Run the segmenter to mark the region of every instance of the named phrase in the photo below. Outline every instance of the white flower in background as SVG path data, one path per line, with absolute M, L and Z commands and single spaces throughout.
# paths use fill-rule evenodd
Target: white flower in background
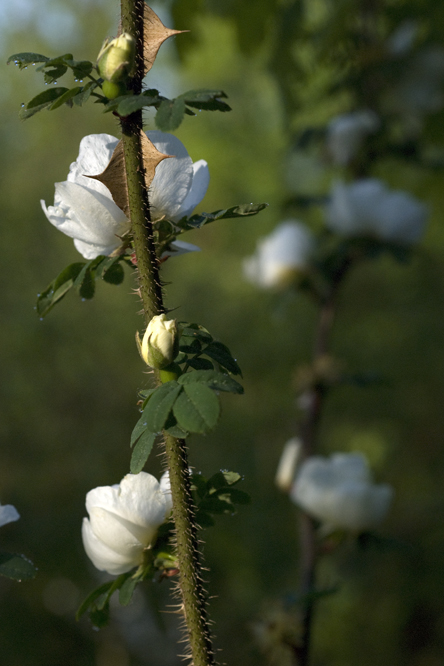
M 380 121 L 376 113 L 370 110 L 363 110 L 340 115 L 333 119 L 328 125 L 326 142 L 328 151 L 335 163 L 345 167 L 356 155 L 360 148 L 366 136 L 375 132 L 380 128 Z
M 386 45 L 388 51 L 392 56 L 399 57 L 403 56 L 409 53 L 412 48 L 419 31 L 419 27 L 416 21 L 408 19 L 402 22 L 393 32 L 387 40 Z
M 291 498 L 306 512 L 323 523 L 326 529 L 342 529 L 354 531 L 360 531 L 372 528 L 383 520 L 389 508 L 393 495 L 393 488 L 386 484 L 373 484 L 365 456 L 359 453 L 337 453 L 328 458 L 317 456 L 310 457 L 302 463 L 291 491 Z
M 314 249 L 314 237 L 310 230 L 303 224 L 295 220 L 287 220 L 277 226 L 271 234 L 259 240 L 257 245 L 256 254 L 244 260 L 243 266 L 245 275 L 250 282 L 264 288 L 286 287 L 293 281 L 297 274 L 307 269 Z
M 78 159 L 71 164 L 67 181 L 55 184 L 54 206 L 48 206 L 41 200 L 42 207 L 50 222 L 61 231 L 74 239 L 75 248 L 89 261 L 100 254 L 109 255 L 121 245 L 121 238 L 129 229 L 129 222 L 123 212 L 114 202 L 110 192 L 104 184 L 86 176 L 99 174 L 105 170 L 119 139 L 107 134 L 91 134 L 81 140 Z M 203 160 L 193 163 L 181 141 L 172 135 L 157 131 L 150 131 L 146 135 L 160 152 L 175 156 L 162 161 L 157 167 L 149 192 L 150 208 L 153 222 L 163 217 L 175 221 L 189 215 L 205 195 L 209 182 L 208 164 Z M 172 243 L 173 249 L 178 249 L 180 254 L 194 247 L 178 241 Z
M 97 487 L 86 494 L 86 508 L 90 518 L 83 519 L 82 532 L 83 543 L 86 552 L 96 568 L 114 575 L 124 573 L 143 563 L 143 555 L 155 539 L 158 528 L 167 519 L 172 507 L 171 495 L 165 481 L 160 483 L 151 475 L 142 471 L 138 475 L 127 474 L 118 485 Z
M 362 179 L 349 184 L 338 182 L 333 186 L 332 195 L 326 209 L 326 224 L 332 230 L 346 236 L 372 236 L 381 240 L 404 244 L 412 244 L 420 240 L 424 232 L 428 215 L 428 209 L 426 205 L 407 193 L 400 191 L 391 191 L 379 179 Z
M 13 505 L 0 505 L 0 527 L 7 524 L 11 522 L 17 521 L 20 517 L 19 513 Z
M 275 482 L 279 489 L 285 492 L 289 491 L 292 485 L 295 475 L 296 469 L 301 457 L 301 443 L 299 438 L 294 437 L 287 441 L 283 449 L 278 465 L 275 478 Z
M 141 345 L 140 352 L 143 359 L 147 365 L 154 368 L 161 369 L 169 365 L 177 355 L 179 338 L 176 320 L 168 320 L 166 314 L 162 314 L 153 317 L 150 321 L 146 329 Z

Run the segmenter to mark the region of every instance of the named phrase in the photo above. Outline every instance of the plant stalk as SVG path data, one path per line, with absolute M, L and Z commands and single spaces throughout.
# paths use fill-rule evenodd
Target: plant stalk
M 315 603 L 313 592 L 315 587 L 317 555 L 316 528 L 313 520 L 305 511 L 300 511 L 299 526 L 300 556 L 300 594 L 304 598 L 301 622 L 301 636 L 300 643 L 294 647 L 294 653 L 298 666 L 309 666 L 310 646 Z M 311 390 L 307 402 L 305 417 L 300 427 L 300 436 L 303 460 L 315 454 L 316 450 L 318 428 L 325 397 L 325 388 L 318 382 Z M 322 305 L 319 316 L 313 354 L 313 364 L 328 353 L 330 336 L 334 324 L 337 288 L 345 273 L 346 267 L 337 277 Z
M 181 604 L 189 639 L 190 651 L 194 666 L 211 666 L 215 663 L 212 648 L 206 608 L 206 598 L 203 588 L 196 525 L 193 512 L 186 442 L 165 434 L 165 444 L 173 503 L 173 518 L 175 523 Z M 142 128 L 142 111 L 121 119 L 122 133 L 127 179 L 129 210 L 136 257 L 140 289 L 146 323 L 154 316 L 165 312 L 159 273 L 159 263 L 157 258 L 149 207 L 149 199 L 144 177 L 144 167 L 140 142 L 140 132 Z M 130 33 L 136 40 L 136 72 L 128 86 L 136 93 L 140 93 L 143 80 L 144 0 L 121 0 L 121 19 L 122 31 Z

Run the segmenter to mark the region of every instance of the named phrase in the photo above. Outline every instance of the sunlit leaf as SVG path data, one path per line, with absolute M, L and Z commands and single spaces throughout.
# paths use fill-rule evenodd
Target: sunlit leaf
M 203 384 L 195 383 L 183 385 L 183 392 L 179 394 L 173 405 L 173 413 L 180 427 L 192 433 L 205 433 L 212 429 L 216 424 L 218 420 L 220 412 L 220 405 L 217 397 L 212 390 Z

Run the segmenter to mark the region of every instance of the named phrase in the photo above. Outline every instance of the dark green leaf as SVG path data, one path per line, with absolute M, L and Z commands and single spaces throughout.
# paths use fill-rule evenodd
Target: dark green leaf
M 63 270 L 38 297 L 37 304 L 37 312 L 42 317 L 46 315 L 58 301 L 60 301 L 73 286 L 74 282 L 75 281 L 85 265 L 85 262 L 77 262 L 70 265 Z
M 61 106 L 65 103 L 69 101 L 80 92 L 81 88 L 79 87 L 74 87 L 74 88 L 67 90 L 67 92 L 62 95 L 54 102 L 53 102 L 49 108 L 49 110 L 53 110 Z
M 210 213 L 203 213 L 194 215 L 189 218 L 184 218 L 178 222 L 178 226 L 183 229 L 201 228 L 204 225 L 220 219 L 228 219 L 255 215 L 268 206 L 267 202 L 260 204 L 245 204 L 225 209 L 220 210 Z
M 185 103 L 182 99 L 178 98 L 173 100 L 163 100 L 160 104 L 155 119 L 156 126 L 162 131 L 171 132 L 179 127 L 183 119 L 185 112 Z
M 145 94 L 129 96 L 131 95 L 124 96 L 117 106 L 117 113 L 124 117 L 129 115 L 145 107 L 154 106 L 161 104 L 162 98 L 157 95 L 149 94 L 143 93 Z M 153 91 L 151 92 L 157 93 L 157 91 Z
M 203 498 L 207 493 L 207 483 L 204 477 L 199 473 L 193 473 L 191 476 L 192 485 L 195 486 L 197 492 L 200 498 Z
M 230 376 L 212 369 L 202 369 L 181 375 L 178 379 L 178 383 L 183 385 L 198 382 L 204 384 L 213 390 L 230 392 L 240 394 L 244 392 L 243 387 Z
M 82 615 L 86 612 L 93 602 L 97 599 L 103 594 L 109 591 L 109 590 L 113 585 L 115 581 L 108 581 L 97 588 L 90 593 L 82 603 L 78 609 L 76 615 L 76 620 L 79 620 Z
M 156 436 L 156 434 L 149 431 L 150 430 L 145 429 L 136 441 L 131 458 L 130 467 L 130 472 L 133 474 L 138 474 L 143 468 L 151 452 Z
M 178 322 L 178 326 L 181 332 L 181 336 L 186 337 L 192 338 L 196 338 L 205 343 L 212 342 L 213 338 L 207 329 L 202 326 L 198 324 L 183 322 Z
M 2 552 L 0 552 L 0 575 L 16 580 L 20 582 L 24 580 L 32 580 L 36 575 L 37 571 L 32 562 L 22 555 Z
M 66 65 L 63 64 L 49 70 L 44 73 L 44 81 L 48 84 L 57 83 L 57 80 L 66 73 L 67 69 L 68 69 Z
M 66 61 L 72 60 L 73 58 L 72 54 L 65 54 L 55 58 L 49 59 L 46 60 L 44 64 L 40 65 L 37 69 L 37 71 L 41 71 L 50 66 L 54 67 L 57 66 L 61 65 L 65 65 Z
M 93 298 L 95 291 L 95 284 L 91 269 L 90 268 L 90 262 L 85 265 L 75 282 L 74 285 L 77 289 L 80 296 L 84 299 L 89 299 Z
M 228 348 L 223 343 L 214 341 L 205 348 L 203 353 L 213 359 L 231 373 L 235 375 L 242 375 L 241 371 L 236 361 L 232 356 Z
M 25 120 L 51 104 L 69 90 L 63 87 L 58 88 L 51 88 L 42 92 L 29 101 L 27 105 L 20 110 L 19 116 L 21 120 Z
M 144 417 L 146 418 L 147 426 L 152 432 L 156 433 L 161 431 L 165 425 L 174 403 L 181 392 L 183 388 L 176 381 L 172 380 L 158 387 L 152 395 L 143 413 Z
M 130 602 L 132 598 L 135 589 L 139 580 L 136 578 L 130 577 L 124 582 L 119 591 L 119 601 L 122 606 L 127 606 Z
M 192 433 L 205 433 L 212 429 L 216 424 L 219 417 L 220 409 L 219 401 L 213 391 L 203 384 L 195 383 L 183 385 L 184 390 L 178 397 L 173 406 L 173 413 L 180 427 Z
M 65 58 L 64 63 L 72 69 L 74 76 L 78 79 L 82 79 L 86 76 L 90 74 L 93 68 L 93 63 L 87 60 L 83 61 L 76 61 L 71 59 Z
M 246 492 L 239 490 L 236 488 L 232 488 L 228 488 L 223 490 L 224 495 L 230 498 L 231 503 L 236 504 L 240 504 L 244 505 L 249 504 L 251 500 L 250 496 Z
M 18 65 L 20 69 L 26 68 L 28 65 L 38 63 L 45 62 L 49 61 L 49 58 L 40 54 L 29 52 L 25 52 L 12 55 L 8 58 L 7 63 L 13 62 Z
M 132 447 L 142 434 L 147 428 L 147 423 L 144 414 L 142 414 L 135 426 L 132 432 L 130 442 L 130 446 Z
M 187 361 L 188 365 L 196 370 L 214 370 L 214 366 L 212 362 L 210 360 L 198 357 L 196 358 L 191 358 Z
M 186 439 L 189 435 L 189 433 L 181 428 L 180 428 L 177 424 L 170 427 L 166 428 L 165 429 L 166 432 L 173 437 L 177 438 L 178 439 Z
M 222 90 L 209 90 L 204 89 L 200 90 L 194 90 L 181 94 L 178 99 L 183 99 L 188 106 L 199 109 L 209 110 L 230 111 L 231 107 L 226 103 L 217 98 L 227 98 L 227 96 Z
M 211 494 L 220 488 L 224 488 L 230 485 L 224 473 L 221 471 L 215 474 L 207 481 L 206 485 L 208 493 Z
M 215 522 L 211 515 L 205 511 L 200 509 L 199 508 L 196 512 L 195 518 L 198 525 L 203 528 L 215 526 Z
M 124 270 L 122 264 L 117 262 L 113 262 L 108 268 L 104 269 L 101 276 L 104 281 L 111 284 L 118 285 L 122 283 L 124 279 Z
M 110 616 L 109 603 L 107 603 L 102 609 L 92 608 L 89 614 L 92 624 L 99 629 L 103 628 L 108 625 Z
M 200 510 L 215 514 L 232 513 L 234 512 L 234 507 L 229 500 L 228 495 L 224 498 L 223 494 L 221 497 L 214 495 L 204 499 L 199 505 Z
M 87 101 L 90 96 L 92 91 L 97 87 L 97 83 L 93 81 L 89 81 L 73 99 L 73 101 L 76 105 L 80 106 Z

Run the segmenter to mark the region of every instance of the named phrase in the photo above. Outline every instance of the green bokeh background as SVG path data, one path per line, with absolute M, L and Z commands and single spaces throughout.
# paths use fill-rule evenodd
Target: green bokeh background
M 118 133 L 116 119 L 93 105 L 42 113 L 22 124 L 16 115 L 20 106 L 43 88 L 41 76 L 9 66 L 0 68 L 1 337 L 0 501 L 16 505 L 22 520 L 1 528 L 1 549 L 26 553 L 40 570 L 34 581 L 20 584 L 0 579 L 0 655 L 4 666 L 175 666 L 182 661 L 176 656 L 177 620 L 174 614 L 153 612 L 171 605 L 169 582 L 146 588 L 126 610 L 113 609 L 113 625 L 97 634 L 86 620 L 74 622 L 75 607 L 102 578 L 85 557 L 79 533 L 87 490 L 118 482 L 129 469 L 129 436 L 137 417 L 137 390 L 150 384 L 134 344 L 134 330 L 143 327 L 130 273 L 121 287 L 99 284 L 95 299 L 85 303 L 71 294 L 42 322 L 33 310 L 36 296 L 65 265 L 79 259 L 71 241 L 49 225 L 38 203 L 41 198 L 52 204 L 54 182 L 64 180 L 83 135 L 96 132 Z M 190 462 L 207 476 L 225 467 L 242 473 L 253 502 L 205 533 L 205 551 L 217 647 L 223 650 L 221 661 L 244 666 L 269 663 L 254 641 L 254 623 L 297 589 L 297 509 L 274 486 L 274 473 L 284 442 L 293 435 L 296 413 L 292 380 L 296 366 L 309 360 L 317 310 L 303 295 L 282 298 L 257 290 L 242 279 L 242 258 L 253 252 L 256 240 L 282 220 L 282 202 L 290 192 L 332 176 L 313 162 L 287 163 L 288 135 L 277 79 L 266 66 L 271 40 L 266 28 L 282 3 L 263 2 L 176 4 L 194 31 L 164 46 L 147 83 L 170 96 L 198 86 L 225 89 L 234 110 L 229 114 L 203 113 L 187 118 L 177 132 L 194 160 L 206 158 L 212 175 L 208 193 L 198 210 L 209 211 L 251 201 L 271 204 L 259 217 L 217 223 L 185 237 L 203 251 L 166 262 L 163 275 L 168 284 L 167 303 L 180 319 L 200 322 L 230 347 L 244 371 L 245 397 L 223 396 L 223 414 L 216 432 L 190 440 Z M 377 480 L 393 484 L 397 499 L 381 532 L 397 542 L 392 548 L 361 551 L 351 542 L 321 563 L 320 584 L 340 586 L 338 593 L 320 602 L 314 630 L 313 664 L 335 666 L 440 666 L 444 649 L 444 408 L 444 250 L 442 173 L 387 161 L 378 167 L 377 175 L 429 202 L 432 214 L 426 237 L 410 263 L 402 266 L 386 256 L 355 269 L 342 290 L 332 348 L 350 371 L 375 370 L 387 379 L 383 386 L 338 388 L 329 398 L 321 425 L 322 451 L 362 451 L 368 456 Z M 1 59 L 26 49 L 54 56 L 69 50 L 77 58 L 95 58 L 104 37 L 117 31 L 118 3 L 95 0 L 8 3 L 0 1 Z M 303 102 L 295 123 L 323 124 L 341 105 L 341 98 L 319 94 L 329 73 L 327 65 L 300 88 Z M 392 3 L 400 15 L 438 9 L 439 2 Z M 442 138 L 440 115 L 429 130 L 436 145 Z M 153 454 L 147 470 L 159 476 L 160 458 Z M 436 21 L 434 37 L 444 39 L 442 22 Z M 300 213 L 317 226 L 317 213 Z M 183 38 L 181 60 L 175 49 Z

